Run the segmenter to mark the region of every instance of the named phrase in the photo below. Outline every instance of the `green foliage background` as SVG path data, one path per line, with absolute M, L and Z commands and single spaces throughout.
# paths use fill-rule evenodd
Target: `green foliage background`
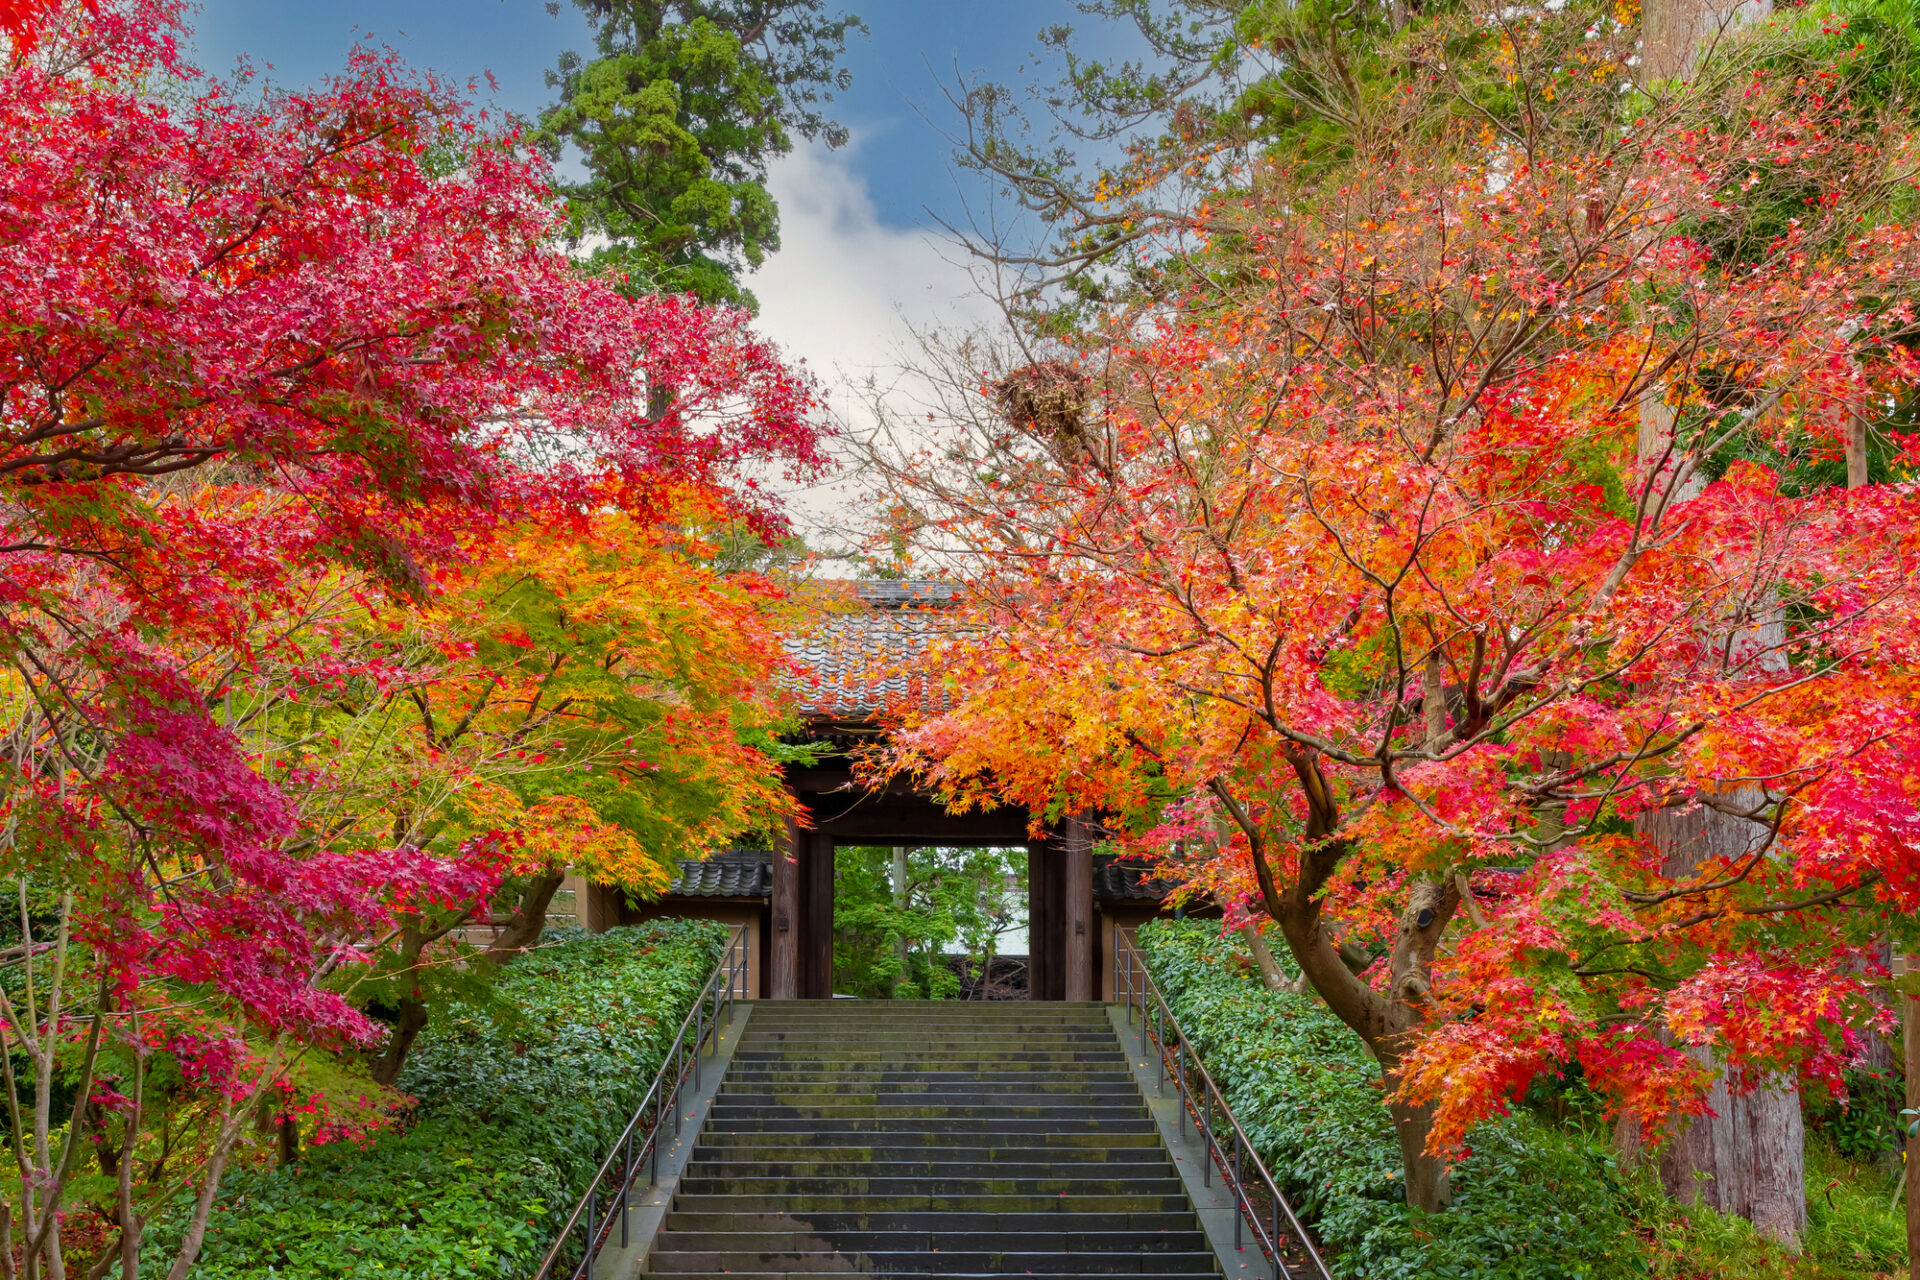
M 999 850 L 913 849 L 907 854 L 909 891 L 904 907 L 895 906 L 891 873 L 892 850 L 884 847 L 854 847 L 836 849 L 834 974 L 835 991 L 864 998 L 949 999 L 959 994 L 960 980 L 944 959 L 956 942 L 974 963 L 997 951 L 994 934 L 1023 918 L 1024 888 L 1010 889 L 1024 873 L 1024 855 Z M 902 939 L 907 943 L 907 964 L 902 967 L 897 946 Z
M 1455 1204 L 1445 1214 L 1423 1215 L 1404 1204 L 1401 1155 L 1381 1093 L 1379 1069 L 1353 1034 L 1313 995 L 1270 991 L 1246 974 L 1243 962 L 1213 923 L 1154 921 L 1139 931 L 1140 946 L 1178 1021 L 1200 1048 L 1211 1074 L 1274 1176 L 1335 1257 L 1331 1262 L 1335 1275 L 1373 1280 L 1593 1280 L 1650 1274 L 1611 1155 L 1587 1141 L 1519 1112 L 1474 1131 L 1471 1155 L 1454 1169 Z
M 453 1005 L 422 1038 L 399 1083 L 420 1102 L 413 1124 L 362 1149 L 350 1145 L 315 1148 L 290 1170 L 237 1170 L 226 1178 L 194 1276 L 199 1280 L 273 1276 L 367 1280 L 373 1277 L 504 1278 L 530 1275 L 602 1157 L 637 1107 L 725 942 L 726 927 L 710 921 L 658 921 L 596 935 L 550 930 L 549 944 L 513 963 L 498 986 L 505 1008 Z M 184 1201 L 150 1231 L 142 1270 L 162 1270 L 188 1215 Z
M 1429 1216 L 1407 1208 L 1401 1195 L 1401 1157 L 1381 1095 L 1378 1066 L 1315 995 L 1268 991 L 1248 970 L 1249 961 L 1211 923 L 1155 921 L 1137 935 L 1154 977 L 1264 1160 L 1328 1251 L 1335 1276 L 1393 1280 L 1481 1277 L 1503 1280 L 1583 1278 L 1740 1276 L 1752 1280 L 1866 1280 L 1906 1269 L 1904 1215 L 1892 1197 L 1897 1168 L 1884 1160 L 1886 1098 L 1865 1086 L 1851 1108 L 1808 1106 L 1808 1223 L 1800 1256 L 1788 1254 L 1742 1219 L 1668 1200 L 1650 1164 L 1630 1173 L 1618 1168 L 1597 1102 L 1578 1080 L 1542 1081 L 1511 1114 L 1472 1132 L 1471 1155 L 1454 1169 L 1455 1202 L 1446 1212 Z

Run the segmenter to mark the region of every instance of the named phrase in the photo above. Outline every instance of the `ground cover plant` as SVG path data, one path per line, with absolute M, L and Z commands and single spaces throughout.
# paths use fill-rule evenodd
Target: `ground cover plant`
M 1613 1162 L 1587 1144 L 1520 1113 L 1482 1124 L 1470 1137 L 1471 1154 L 1455 1170 L 1455 1202 L 1445 1214 L 1426 1215 L 1406 1206 L 1399 1148 L 1383 1098 L 1379 1065 L 1311 992 L 1271 991 L 1248 975 L 1241 954 L 1215 923 L 1155 921 L 1138 931 L 1140 947 L 1176 1018 L 1196 1042 L 1213 1077 L 1277 1180 L 1332 1254 L 1336 1275 L 1357 1277 L 1523 1277 L 1550 1280 L 1647 1275 L 1644 1253 L 1625 1210 L 1625 1191 Z
M 417 1044 L 399 1084 L 418 1104 L 403 1130 L 378 1135 L 370 1143 L 311 1146 L 295 1167 L 238 1171 L 226 1180 L 193 1275 L 214 1280 L 265 1277 L 524 1277 L 537 1264 L 593 1172 L 647 1090 L 670 1043 L 724 945 L 725 927 L 708 921 L 657 921 L 593 935 L 571 930 L 550 932 L 546 943 L 513 963 L 497 985 L 498 1000 L 453 1007 Z M 169 1255 L 190 1211 L 183 1203 L 155 1226 L 150 1262 Z
M 1445 1213 L 1429 1215 L 1407 1207 L 1400 1186 L 1399 1149 L 1383 1099 L 1380 1070 L 1312 993 L 1268 990 L 1230 937 L 1212 923 L 1156 921 L 1139 931 L 1139 943 L 1159 986 L 1266 1163 L 1329 1252 L 1335 1275 L 1359 1277 L 1669 1277 L 1676 1280 L 1735 1275 L 1780 1280 L 1865 1280 L 1905 1269 L 1904 1218 L 1892 1198 L 1894 1179 L 1883 1163 L 1843 1156 L 1823 1126 L 1808 1139 L 1809 1213 L 1801 1254 L 1792 1254 L 1741 1219 L 1671 1201 L 1648 1166 L 1622 1168 L 1595 1100 L 1576 1085 L 1480 1125 L 1469 1136 L 1470 1153 L 1454 1170 L 1454 1201 Z

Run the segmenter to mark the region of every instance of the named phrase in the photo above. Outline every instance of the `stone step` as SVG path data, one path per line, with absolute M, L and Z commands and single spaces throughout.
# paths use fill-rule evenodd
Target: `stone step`
M 716 1102 L 731 1106 L 809 1107 L 826 1104 L 895 1107 L 939 1106 L 946 1109 L 1000 1105 L 1004 1107 L 1047 1107 L 1068 1099 L 1093 1105 L 1124 1101 L 1138 1108 L 1139 1091 L 1122 1092 L 1125 1086 L 1106 1085 L 1042 1090 L 1028 1088 L 997 1090 L 964 1087 L 961 1083 L 920 1089 L 878 1088 L 855 1088 L 844 1082 L 837 1088 L 829 1081 L 812 1088 L 789 1087 L 777 1090 L 725 1086 L 715 1095 Z
M 1021 1196 L 1033 1199 L 1070 1195 L 1180 1194 L 1184 1186 L 1169 1166 L 1160 1177 L 1135 1179 L 1090 1176 L 996 1177 L 984 1173 L 938 1178 L 867 1176 L 834 1177 L 816 1176 L 710 1176 L 703 1170 L 687 1169 L 677 1185 L 688 1194 L 753 1195 L 788 1194 L 819 1196 L 913 1195 L 923 1193 L 938 1197 L 984 1195 Z
M 834 1131 L 846 1133 L 923 1134 L 1020 1135 L 1058 1133 L 1062 1135 L 1118 1133 L 1158 1134 L 1150 1117 L 1060 1119 L 1056 1117 L 1026 1118 L 963 1118 L 922 1116 L 881 1118 L 853 1116 L 815 1117 L 735 1117 L 723 1122 L 709 1118 L 708 1132 L 759 1133 Z
M 874 1167 L 893 1165 L 1000 1168 L 1011 1165 L 1044 1165 L 1052 1168 L 1071 1169 L 1120 1165 L 1131 1171 L 1149 1164 L 1166 1165 L 1165 1153 L 1146 1147 L 1077 1150 L 1070 1148 L 955 1147 L 940 1145 L 850 1148 L 717 1148 L 703 1142 L 692 1152 L 691 1165 L 733 1171 L 744 1166 L 778 1167 L 784 1171 L 803 1167 L 826 1170 L 829 1166 Z
M 735 1052 L 735 1060 L 745 1064 L 775 1064 L 804 1063 L 810 1066 L 836 1068 L 844 1064 L 883 1063 L 903 1066 L 925 1064 L 944 1071 L 1004 1069 L 1004 1064 L 1047 1064 L 1070 1068 L 1080 1063 L 1111 1068 L 1111 1064 L 1125 1064 L 1126 1056 L 1118 1050 L 1093 1047 L 1070 1050 L 993 1050 L 976 1045 L 951 1053 L 932 1051 L 919 1044 L 905 1043 L 895 1049 L 849 1046 L 836 1042 L 811 1051 L 796 1048 L 760 1049 L 745 1044 Z
M 899 1231 L 924 1233 L 1001 1231 L 1006 1233 L 1055 1232 L 1173 1233 L 1192 1228 L 1194 1220 L 1191 1211 L 1115 1213 L 1085 1212 L 1067 1215 L 1056 1212 L 1041 1213 L 917 1211 L 892 1212 L 720 1213 L 675 1211 L 665 1216 L 664 1229 L 670 1232 L 780 1231 L 821 1232 Z
M 1004 1137 L 934 1132 L 819 1130 L 761 1132 L 704 1130 L 698 1139 L 702 1148 L 767 1151 L 834 1148 L 855 1150 L 912 1149 L 950 1145 L 957 1149 L 984 1147 L 994 1152 L 1045 1150 L 1083 1152 L 1160 1147 L 1158 1132 L 1150 1126 L 1140 1126 L 1126 1132 L 1057 1133 L 1048 1130 Z M 961 1137 L 977 1137 L 979 1141 L 957 1142 Z
M 865 1084 L 872 1081 L 897 1082 L 904 1084 L 967 1082 L 1045 1086 L 1055 1082 L 1070 1088 L 1081 1082 L 1123 1084 L 1135 1088 L 1132 1073 L 1118 1066 L 1106 1067 L 1072 1064 L 1064 1074 L 1060 1064 L 997 1063 L 977 1069 L 935 1067 L 911 1068 L 880 1062 L 841 1063 L 834 1067 L 818 1066 L 804 1061 L 780 1063 L 762 1061 L 730 1065 L 726 1081 L 815 1082 L 851 1081 Z
M 908 1024 L 879 1027 L 832 1026 L 805 1027 L 796 1025 L 783 1027 L 751 1026 L 742 1035 L 742 1044 L 771 1043 L 812 1043 L 830 1040 L 895 1042 L 916 1039 L 943 1045 L 955 1045 L 977 1042 L 982 1035 L 1022 1043 L 1083 1043 L 1112 1038 L 1110 1029 L 1103 1027 L 1076 1028 L 1072 1027 L 1036 1028 L 996 1027 L 948 1028 Z
M 739 1254 L 655 1249 L 647 1258 L 651 1274 L 738 1274 L 745 1269 L 782 1274 L 860 1271 L 882 1274 L 932 1274 L 1028 1275 L 1040 1271 L 1066 1275 L 1107 1274 L 1196 1274 L 1213 1264 L 1211 1253 L 1090 1252 L 1086 1253 L 1020 1252 L 859 1252 L 853 1257 L 836 1251 Z
M 951 1152 L 926 1153 L 918 1160 L 853 1159 L 853 1160 L 736 1158 L 731 1160 L 695 1157 L 689 1168 L 704 1177 L 737 1178 L 769 1175 L 769 1177 L 843 1179 L 847 1177 L 956 1179 L 954 1178 L 989 1177 L 1000 1179 L 1175 1177 L 1177 1172 L 1165 1157 L 1143 1158 L 1135 1161 L 1071 1161 L 1072 1160 L 1012 1159 L 974 1161 L 950 1158 Z M 926 1159 L 925 1154 L 938 1154 L 938 1159 Z M 1142 1157 L 1152 1157 L 1152 1153 L 1141 1152 Z
M 694 1213 L 732 1213 L 745 1214 L 834 1212 L 839 1213 L 914 1212 L 1026 1214 L 1051 1211 L 1066 1215 L 1085 1213 L 1140 1213 L 1193 1212 L 1185 1194 L 1060 1194 L 1035 1201 L 1035 1197 L 1015 1194 L 935 1195 L 924 1192 L 888 1195 L 778 1194 L 694 1194 L 682 1191 L 675 1194 L 672 1204 L 675 1210 Z
M 825 1101 L 810 1103 L 742 1105 L 717 1096 L 710 1112 L 711 1123 L 727 1124 L 738 1118 L 783 1119 L 797 1117 L 826 1120 L 842 1118 L 888 1120 L 938 1119 L 947 1120 L 998 1120 L 1057 1119 L 1062 1121 L 1120 1119 L 1145 1115 L 1145 1109 L 1136 1103 L 1116 1103 L 1105 1107 L 1094 1102 L 1056 1105 L 1011 1103 L 1000 1107 L 987 1102 L 945 1105 L 935 1102 L 898 1104 Z
M 1009 1229 L 965 1230 L 842 1230 L 828 1231 L 676 1230 L 673 1236 L 674 1249 L 685 1252 L 766 1255 L 781 1253 L 871 1251 L 881 1253 L 1137 1253 L 1204 1252 L 1208 1246 L 1203 1232 L 1196 1230 L 1125 1232 L 1078 1227 L 1073 1227 L 1020 1232 Z

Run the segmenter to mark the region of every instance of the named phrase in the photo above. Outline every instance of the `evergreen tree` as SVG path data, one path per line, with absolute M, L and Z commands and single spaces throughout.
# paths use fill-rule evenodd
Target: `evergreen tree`
M 865 31 L 857 16 L 829 12 L 824 0 L 574 0 L 594 28 L 595 55 L 566 54 L 548 78 L 560 97 L 542 116 L 537 140 L 557 160 L 577 158 L 584 176 L 562 187 L 572 206 L 575 243 L 589 247 L 594 270 L 625 274 L 629 293 L 691 293 L 706 301 L 755 306 L 739 279 L 779 246 L 778 211 L 766 185 L 768 162 L 790 151 L 796 138 L 844 144 L 847 131 L 824 114 L 833 94 L 849 87 L 850 73 L 840 63 L 849 31 Z

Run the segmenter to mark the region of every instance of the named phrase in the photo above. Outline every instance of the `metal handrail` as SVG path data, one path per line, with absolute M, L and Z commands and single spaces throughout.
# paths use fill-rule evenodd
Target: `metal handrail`
M 686 1016 L 649 1089 L 570 1214 L 531 1280 L 551 1280 L 563 1274 L 574 1280 L 592 1280 L 597 1256 L 609 1241 L 614 1228 L 613 1205 L 617 1204 L 621 1248 L 629 1246 L 629 1195 L 643 1162 L 648 1166 L 649 1187 L 658 1183 L 659 1137 L 669 1111 L 676 1137 L 684 1120 L 679 1106 L 682 1089 L 690 1075 L 696 1091 L 700 1086 L 700 1058 L 711 1042 L 711 1052 L 718 1053 L 720 1011 L 724 1004 L 728 1024 L 733 1021 L 735 1003 L 745 995 L 749 943 L 745 929 L 737 927 Z M 559 1270 L 561 1259 L 575 1239 L 580 1226 L 581 1256 L 570 1273 Z M 601 1213 L 601 1201 L 609 1202 L 606 1211 Z
M 1307 1232 L 1261 1159 L 1169 1008 L 1131 938 L 1124 930 L 1115 930 L 1114 992 L 1123 992 L 1130 1026 L 1137 1004 L 1144 1033 L 1156 1043 L 1161 1061 L 1155 1087 L 1162 1093 L 1169 1078 L 1174 1082 L 1180 1103 L 1178 1123 L 1183 1136 L 1190 1116 L 1205 1144 L 1207 1158 L 1202 1161 L 1203 1185 L 1211 1185 L 1212 1170 L 1217 1164 L 1238 1205 L 1234 1223 L 1234 1248 L 1243 1249 L 1243 1222 L 1251 1226 L 1260 1245 L 1273 1264 L 1273 1280 L 1289 1280 L 1300 1273 L 1330 1280 L 1330 1273 Z M 1303 1273 L 1283 1259 L 1282 1215 L 1291 1236 L 1313 1270 Z M 1264 1215 L 1250 1193 L 1265 1187 L 1268 1212 Z

